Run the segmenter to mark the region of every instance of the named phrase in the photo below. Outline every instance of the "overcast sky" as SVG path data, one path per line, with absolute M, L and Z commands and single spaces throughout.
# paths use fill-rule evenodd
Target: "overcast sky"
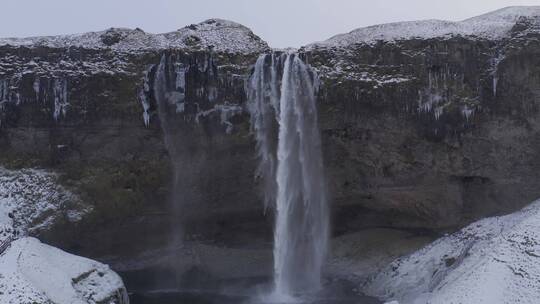
M 199 22 L 214 17 L 233 20 L 249 27 L 273 47 L 297 47 L 309 43 L 326 39 L 336 34 L 350 31 L 356 28 L 376 24 L 399 21 L 425 19 L 460 20 L 503 7 L 515 5 L 540 5 L 540 0 L 363 0 L 1 0 L 0 37 L 15 37 L 63 34 L 102 30 L 111 27 L 139 27 L 148 32 L 156 33 L 173 31 L 186 25 Z

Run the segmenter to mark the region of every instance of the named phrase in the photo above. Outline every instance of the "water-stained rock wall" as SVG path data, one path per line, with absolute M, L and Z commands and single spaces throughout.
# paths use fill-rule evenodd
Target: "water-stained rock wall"
M 262 183 L 256 176 L 255 141 L 250 133 L 244 84 L 258 55 L 267 49 L 250 52 L 226 52 L 212 48 L 128 49 L 0 45 L 0 164 L 10 167 L 48 166 L 61 174 L 61 181 L 91 207 L 94 212 L 75 227 L 59 227 L 43 237 L 65 248 L 96 257 L 110 253 L 130 255 L 168 242 L 170 228 L 179 220 L 169 213 L 175 166 L 185 184 L 176 191 L 189 198 L 190 204 L 186 234 L 191 238 L 216 239 L 232 242 L 271 237 L 271 213 L 264 214 Z M 494 41 L 472 37 L 416 39 L 339 47 L 313 47 L 300 50 L 302 58 L 316 69 L 322 81 L 318 100 L 324 159 L 334 217 L 334 233 L 340 233 L 375 226 L 430 229 L 453 229 L 481 216 L 514 210 L 538 196 L 540 137 L 540 46 L 538 33 L 529 31 L 528 24 L 518 24 L 510 37 Z M 156 73 L 161 64 L 165 81 L 164 107 L 159 108 L 155 96 Z M 167 147 L 165 133 L 174 139 L 174 153 Z

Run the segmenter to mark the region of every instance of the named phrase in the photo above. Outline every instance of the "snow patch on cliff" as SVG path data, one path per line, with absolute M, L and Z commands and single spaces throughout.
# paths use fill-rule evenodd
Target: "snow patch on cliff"
M 91 209 L 82 206 L 78 197 L 57 183 L 57 176 L 44 170 L 32 169 L 8 170 L 0 167 L 0 243 L 12 236 L 32 234 L 49 228 L 59 219 L 75 222 L 80 220 Z
M 11 245 L 0 257 L 0 303 L 10 304 L 29 303 L 85 304 L 109 303 L 125 304 L 129 303 L 126 290 L 120 277 L 106 265 L 84 258 L 72 255 L 50 246 L 43 244 L 37 239 L 28 237 L 14 241 Z
M 334 36 L 327 40 L 309 45 L 308 48 L 319 46 L 345 46 L 357 43 L 361 43 L 372 44 L 378 41 L 394 41 L 414 39 L 448 38 L 456 36 L 469 36 L 495 40 L 507 37 L 515 24 L 522 18 L 529 18 L 536 19 L 540 18 L 540 6 L 520 6 L 515 7 L 508 7 L 476 17 L 457 22 L 438 20 L 427 20 L 400 22 L 377 25 L 367 27 L 354 30 L 348 33 Z
M 492 303 L 538 303 L 540 295 L 540 199 L 520 211 L 506 216 L 487 218 L 476 222 L 458 232 L 440 239 L 411 255 L 397 260 L 392 263 L 369 282 L 365 289 L 368 294 L 390 300 L 397 300 L 401 303 L 430 304 L 459 303 L 463 304 Z
M 195 122 L 199 123 L 202 117 L 208 117 L 214 115 L 219 115 L 220 123 L 225 126 L 225 133 L 230 134 L 233 132 L 234 126 L 230 119 L 235 116 L 243 113 L 243 109 L 241 106 L 233 104 L 226 103 L 224 104 L 216 105 L 211 109 L 204 111 L 198 112 L 195 118 Z
M 78 34 L 41 37 L 15 38 L 6 38 L 0 39 L 0 46 L 5 45 L 20 47 L 39 47 L 62 48 L 76 47 L 90 49 L 111 49 L 122 52 L 184 48 L 205 49 L 210 48 L 222 52 L 258 53 L 268 49 L 268 45 L 258 37 L 248 28 L 240 24 L 231 21 L 219 19 L 210 19 L 197 24 L 190 25 L 173 32 L 158 34 L 147 33 L 140 29 L 113 28 L 103 31 Z

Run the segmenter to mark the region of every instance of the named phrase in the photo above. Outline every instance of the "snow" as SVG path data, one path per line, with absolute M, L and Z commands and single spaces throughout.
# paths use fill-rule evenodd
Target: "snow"
M 44 170 L 34 169 L 8 170 L 0 167 L 0 243 L 11 236 L 32 234 L 49 228 L 60 218 L 75 222 L 81 219 L 83 215 L 91 211 L 86 207 L 82 207 L 78 197 L 57 183 L 57 176 Z
M 35 238 L 27 237 L 14 241 L 11 245 L 0 257 L 0 303 L 10 304 L 29 303 L 85 304 L 104 303 L 128 303 L 126 290 L 120 277 L 106 265 L 84 258 L 75 256 L 50 246 L 43 244 Z
M 173 32 L 158 34 L 147 33 L 140 29 L 113 28 L 103 31 L 78 34 L 55 36 L 19 38 L 6 38 L 0 39 L 0 46 L 5 45 L 20 47 L 35 47 L 42 46 L 54 48 L 62 48 L 77 47 L 89 49 L 110 49 L 123 52 L 183 48 L 207 49 L 212 48 L 217 51 L 224 52 L 258 53 L 268 49 L 268 45 L 258 37 L 247 27 L 231 21 L 219 19 L 210 19 L 198 24 L 188 26 Z
M 43 244 L 37 239 L 24 236 L 49 228 L 60 218 L 78 222 L 90 210 L 81 206 L 77 196 L 58 184 L 56 175 L 45 170 L 35 169 L 10 170 L 0 167 L 0 244 L 10 244 L 4 252 L 0 252 L 0 304 L 36 303 L 55 303 L 60 304 L 95 303 L 106 304 L 110 303 L 127 304 L 127 295 L 121 279 L 105 265 L 94 261 L 69 254 L 50 246 Z
M 476 17 L 457 22 L 440 20 L 429 20 L 411 21 L 391 23 L 371 26 L 354 30 L 349 33 L 337 35 L 325 41 L 312 44 L 307 47 L 310 48 L 320 46 L 345 46 L 357 43 L 361 43 L 372 44 L 378 41 L 395 41 L 411 39 L 447 38 L 457 36 L 472 36 L 487 39 L 497 40 L 508 36 L 512 28 L 521 17 L 538 19 L 540 16 L 540 6 L 517 6 L 515 7 L 508 7 Z
M 234 126 L 229 120 L 236 115 L 243 113 L 243 109 L 241 106 L 225 102 L 225 104 L 217 104 L 212 108 L 208 110 L 198 112 L 194 120 L 199 124 L 201 117 L 207 117 L 215 114 L 219 114 L 220 123 L 226 127 L 225 132 L 230 135 L 233 132 Z
M 522 210 L 506 216 L 487 218 L 476 222 L 458 232 L 440 239 L 409 256 L 396 260 L 368 283 L 364 291 L 371 295 L 390 300 L 396 300 L 403 304 L 433 304 L 456 303 L 466 304 L 493 303 L 537 303 L 540 295 L 540 199 Z

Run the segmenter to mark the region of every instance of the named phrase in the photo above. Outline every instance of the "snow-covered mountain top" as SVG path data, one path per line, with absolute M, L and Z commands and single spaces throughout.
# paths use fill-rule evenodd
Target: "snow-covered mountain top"
M 113 28 L 103 31 L 67 35 L 20 38 L 0 38 L 0 46 L 5 45 L 32 47 L 42 46 L 56 48 L 80 47 L 90 49 L 110 49 L 121 51 L 153 50 L 177 48 L 189 48 L 206 49 L 212 46 L 216 51 L 249 53 L 260 52 L 268 49 L 268 45 L 248 28 L 235 22 L 219 19 L 210 19 L 198 24 L 193 24 L 172 32 L 160 34 L 147 33 L 140 29 Z
M 365 43 L 370 44 L 379 41 L 391 41 L 411 39 L 415 38 L 420 39 L 426 39 L 442 37 L 463 36 L 474 36 L 487 39 L 500 39 L 508 35 L 510 31 L 517 21 L 522 17 L 540 19 L 540 6 L 517 6 L 515 7 L 509 7 L 458 22 L 438 20 L 425 20 L 400 22 L 377 25 L 357 29 L 347 33 L 334 36 L 327 40 L 309 45 L 308 48 L 319 46 L 345 46 L 357 43 Z
M 464 20 L 463 22 L 484 22 L 488 21 L 495 22 L 507 22 L 514 23 L 521 17 L 540 17 L 540 6 L 510 6 L 484 14 Z

